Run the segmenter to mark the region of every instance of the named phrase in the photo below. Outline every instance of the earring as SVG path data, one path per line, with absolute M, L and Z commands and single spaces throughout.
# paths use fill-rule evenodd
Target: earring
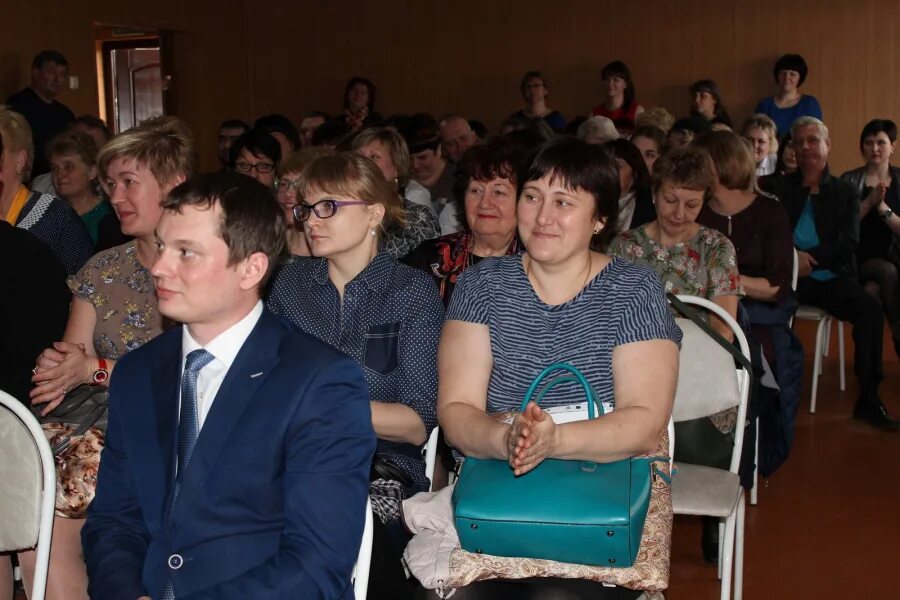
M 16 173 L 16 175 L 21 175 L 25 172 L 22 170 L 17 170 Z
M 376 231 L 373 227 L 371 230 L 370 228 L 370 235 L 374 237 L 376 236 Z
M 599 225 L 595 227 L 593 231 L 593 235 L 597 235 L 601 232 L 603 228 Z

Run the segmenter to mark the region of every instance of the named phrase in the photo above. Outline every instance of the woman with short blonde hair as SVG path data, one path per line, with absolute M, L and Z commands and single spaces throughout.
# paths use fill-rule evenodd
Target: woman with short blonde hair
M 741 135 L 751 144 L 756 165 L 756 174 L 761 177 L 772 174 L 775 170 L 778 152 L 777 128 L 773 120 L 764 114 L 754 114 L 745 121 L 741 129 Z

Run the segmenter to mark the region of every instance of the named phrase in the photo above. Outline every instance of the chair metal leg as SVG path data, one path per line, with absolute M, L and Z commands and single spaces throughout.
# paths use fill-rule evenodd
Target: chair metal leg
M 741 494 L 737 508 L 735 544 L 735 555 L 734 596 L 734 600 L 742 600 L 743 573 L 744 563 L 744 543 L 745 521 L 745 503 L 743 490 Z
M 718 525 L 718 530 L 719 534 L 718 538 L 719 542 L 718 559 L 717 567 L 718 571 L 717 577 L 721 580 L 723 576 L 722 559 L 725 543 L 725 521 L 720 518 Z
M 759 417 L 756 418 L 755 439 L 755 451 L 754 464 L 753 483 L 750 494 L 750 501 L 751 505 L 757 505 L 758 501 L 758 480 L 759 458 Z
M 720 597 L 721 600 L 730 600 L 733 569 L 733 563 L 735 546 L 736 510 L 726 519 L 725 524 L 724 548 L 720 558 L 720 564 L 722 568 L 721 590 Z
M 814 348 L 814 367 L 812 377 L 812 386 L 810 404 L 810 413 L 814 415 L 816 407 L 816 399 L 818 384 L 818 379 L 821 372 L 823 331 L 828 323 L 828 319 L 819 322 L 816 335 L 816 340 Z
M 840 389 L 842 392 L 846 390 L 845 379 L 845 364 L 844 341 L 844 333 L 843 322 L 837 319 L 839 352 L 839 363 Z
M 825 328 L 825 333 L 823 343 L 823 350 L 822 354 L 825 358 L 829 356 L 831 336 L 831 326 L 830 319 L 825 318 L 829 325 Z

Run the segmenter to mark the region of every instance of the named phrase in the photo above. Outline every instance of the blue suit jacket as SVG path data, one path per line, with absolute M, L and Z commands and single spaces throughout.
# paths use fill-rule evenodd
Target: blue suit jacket
M 96 492 L 81 535 L 90 581 L 90 597 L 95 600 L 134 600 L 145 594 L 157 599 L 171 578 L 178 600 L 241 598 L 353 598 L 350 577 L 361 540 L 371 461 L 376 443 L 364 377 L 356 362 L 313 338 L 294 331 L 266 310 L 232 364 L 204 423 L 185 473 L 171 528 L 165 519 L 175 461 L 181 364 L 182 328 L 172 329 L 118 361 L 111 383 L 109 421 Z M 170 556 L 177 554 L 183 559 L 180 568 L 170 568 Z

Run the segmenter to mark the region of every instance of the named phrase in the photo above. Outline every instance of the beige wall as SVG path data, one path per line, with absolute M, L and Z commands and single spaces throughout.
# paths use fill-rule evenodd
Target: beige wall
M 437 114 L 453 111 L 482 119 L 492 128 L 519 106 L 518 80 L 526 69 L 542 69 L 551 85 L 552 103 L 568 117 L 586 113 L 599 99 L 599 68 L 618 57 L 631 66 L 642 105 L 663 105 L 679 116 L 688 111 L 687 87 L 694 79 L 711 78 L 719 82 L 732 117 L 739 123 L 762 96 L 772 93 L 771 64 L 783 52 L 801 52 L 811 66 L 804 90 L 819 97 L 834 140 L 832 163 L 838 171 L 860 162 L 856 148 L 859 130 L 869 118 L 898 117 L 900 42 L 895 30 L 900 18 L 900 3 L 893 0 L 685 0 L 579 1 L 496 0 L 433 2 L 418 0 L 327 0 L 251 2 L 244 0 L 159 0 L 126 6 L 107 0 L 82 3 L 92 8 L 73 10 L 69 2 L 34 0 L 0 21 L 0 95 L 6 95 L 27 82 L 29 58 L 42 47 L 55 47 L 67 55 L 82 83 L 80 90 L 66 92 L 62 98 L 76 113 L 96 111 L 97 100 L 91 27 L 94 22 L 174 30 L 172 106 L 194 126 L 205 167 L 214 167 L 215 126 L 224 117 L 252 118 L 268 112 L 282 112 L 297 120 L 307 109 L 339 110 L 345 80 L 355 74 L 367 76 L 378 84 L 377 110 L 383 114 L 424 110 Z

